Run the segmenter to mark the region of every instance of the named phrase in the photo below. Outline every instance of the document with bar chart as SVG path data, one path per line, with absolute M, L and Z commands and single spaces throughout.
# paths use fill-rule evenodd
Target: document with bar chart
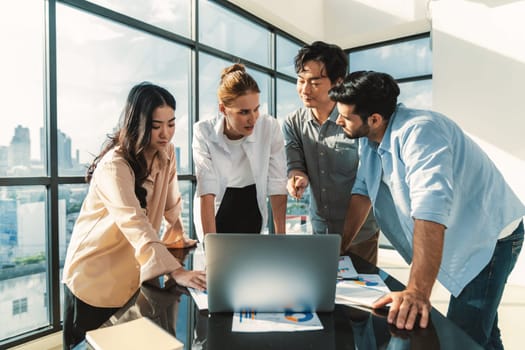
M 232 332 L 284 332 L 303 331 L 322 330 L 323 327 L 317 314 L 310 312 L 291 312 L 293 311 L 278 313 L 258 313 L 254 311 L 246 311 L 244 312 L 237 312 L 233 314 Z
M 338 304 L 353 305 L 359 305 L 371 308 L 375 301 L 384 295 L 390 292 L 390 290 L 386 285 L 379 275 L 373 274 L 359 274 L 357 279 L 349 280 L 341 280 L 336 283 L 336 298 L 335 302 Z
M 355 269 L 351 260 L 348 256 L 342 256 L 339 258 L 338 273 L 338 279 L 353 279 L 358 277 L 358 273 Z

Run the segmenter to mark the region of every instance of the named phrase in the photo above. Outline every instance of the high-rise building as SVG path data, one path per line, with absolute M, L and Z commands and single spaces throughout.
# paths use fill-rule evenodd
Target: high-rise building
M 31 147 L 30 136 L 29 128 L 18 125 L 15 129 L 14 137 L 12 137 L 8 152 L 8 167 L 23 166 L 29 167 L 31 163 L 30 154 Z
M 11 256 L 12 249 L 17 245 L 17 204 L 15 199 L 0 199 L 0 247 L 3 249 L 0 249 L 0 262 L 3 264 L 8 263 Z
M 71 169 L 74 165 L 72 157 L 72 145 L 71 138 L 65 133 L 58 129 L 57 133 L 58 163 L 62 169 Z M 40 128 L 41 159 L 46 159 L 46 136 L 43 128 Z
M 61 168 L 69 169 L 73 167 L 71 152 L 71 138 L 66 134 L 58 129 L 58 161 Z
M 181 150 L 179 146 L 176 146 L 175 148 L 176 162 L 176 166 L 177 172 L 180 172 L 181 167 L 181 163 L 180 159 L 181 155 Z
M 5 175 L 7 171 L 8 167 L 8 159 L 9 147 L 5 146 L 0 146 L 0 176 Z

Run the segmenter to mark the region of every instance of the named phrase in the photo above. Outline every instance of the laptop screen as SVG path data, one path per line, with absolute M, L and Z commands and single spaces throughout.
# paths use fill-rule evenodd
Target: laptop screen
M 334 307 L 335 291 L 340 243 L 340 236 L 335 234 L 319 235 L 270 235 L 248 234 L 210 234 L 205 237 L 206 264 L 209 312 L 254 311 L 258 312 L 311 311 L 332 311 Z

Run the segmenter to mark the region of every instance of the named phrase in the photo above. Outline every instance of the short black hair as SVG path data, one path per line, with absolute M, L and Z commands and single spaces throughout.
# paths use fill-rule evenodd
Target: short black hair
M 399 86 L 392 76 L 385 73 L 370 71 L 357 71 L 349 74 L 344 78 L 343 82 L 333 87 L 329 92 L 329 96 L 333 101 L 354 106 L 354 113 L 358 114 L 364 122 L 371 114 L 376 113 L 380 114 L 387 121 L 395 110 L 397 103 L 397 98 L 400 92 Z
M 331 82 L 335 83 L 339 78 L 343 78 L 346 74 L 348 65 L 348 57 L 340 47 L 336 45 L 326 43 L 321 41 L 317 41 L 309 45 L 303 46 L 298 52 L 294 60 L 296 73 L 298 74 L 304 70 L 304 64 L 309 61 L 317 61 L 323 63 L 325 68 L 326 73 Z

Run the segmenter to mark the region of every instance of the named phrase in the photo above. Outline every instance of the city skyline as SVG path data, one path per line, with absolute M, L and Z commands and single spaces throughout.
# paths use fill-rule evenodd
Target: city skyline
M 39 138 L 38 142 L 32 141 L 30 128 L 19 123 L 14 129 L 10 142 L 6 145 L 0 145 L 0 176 L 39 175 L 45 173 L 44 166 L 47 151 L 45 130 L 41 127 L 38 134 Z M 58 157 L 59 165 L 61 169 L 85 169 L 85 165 L 79 163 L 79 149 L 75 151 L 75 158 L 72 154 L 72 139 L 65 133 L 58 129 L 57 135 Z M 38 158 L 33 158 L 30 151 L 35 142 L 40 150 Z
M 40 159 L 31 158 L 30 155 L 31 142 L 30 129 L 19 124 L 14 129 L 14 133 L 9 144 L 5 146 L 0 144 L 0 176 L 34 175 L 38 175 L 44 172 L 43 161 L 46 157 L 46 139 L 45 130 L 41 127 L 39 133 Z M 60 170 L 71 169 L 71 175 L 78 175 L 83 176 L 88 163 L 81 163 L 79 157 L 80 150 L 76 149 L 73 157 L 73 151 L 72 146 L 73 142 L 72 138 L 58 128 L 57 132 L 58 160 Z M 181 169 L 181 162 L 182 154 L 180 146 L 175 146 L 176 159 L 177 163 L 176 165 L 177 169 Z M 79 173 L 73 173 L 76 171 L 82 171 Z M 19 167 L 25 168 L 22 171 Z

